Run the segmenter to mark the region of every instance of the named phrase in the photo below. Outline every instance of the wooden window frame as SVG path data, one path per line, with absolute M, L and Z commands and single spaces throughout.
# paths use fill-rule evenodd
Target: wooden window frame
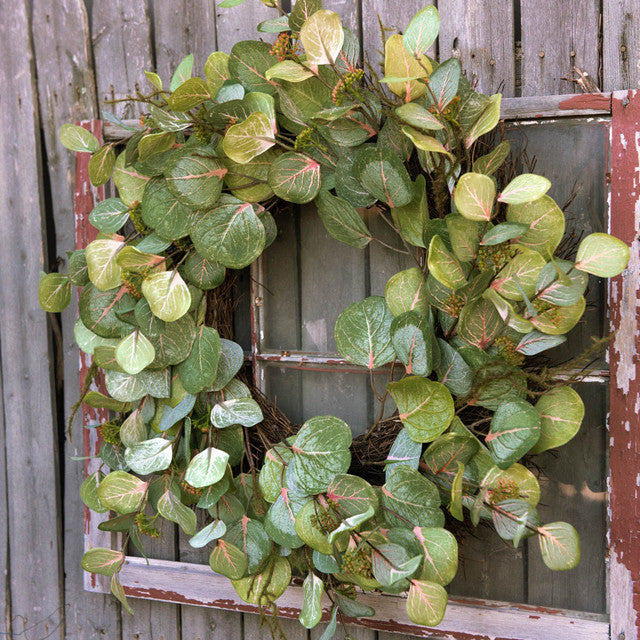
M 505 120 L 547 119 L 563 117 L 610 118 L 609 231 L 632 246 L 630 268 L 609 283 L 610 330 L 612 335 L 609 372 L 610 406 L 609 422 L 608 585 L 609 615 L 578 612 L 530 605 L 451 597 L 444 619 L 437 628 L 418 627 L 407 618 L 404 595 L 362 593 L 359 599 L 375 608 L 375 617 L 348 621 L 362 627 L 435 639 L 444 637 L 460 640 L 548 640 L 555 637 L 565 640 L 630 640 L 638 637 L 640 613 L 640 489 L 640 361 L 635 343 L 639 335 L 640 232 L 640 91 L 623 91 L 614 93 L 503 99 L 502 116 Z M 127 556 L 120 577 L 126 594 L 131 597 L 217 608 L 230 611 L 258 613 L 258 608 L 240 600 L 228 579 L 216 574 L 204 565 Z M 345 372 L 346 360 L 306 353 L 263 350 L 260 335 L 261 302 L 253 283 L 250 303 L 252 344 L 251 358 L 255 374 L 268 362 L 286 363 L 306 369 L 331 366 Z M 97 234 L 87 219 L 96 201 L 104 198 L 104 187 L 94 188 L 89 181 L 87 153 L 76 154 L 74 206 L 77 248 L 85 247 Z M 98 524 L 109 516 L 84 509 L 85 548 L 117 545 L 119 536 L 98 530 Z M 302 588 L 295 580 L 278 602 L 279 616 L 297 619 L 302 601 Z M 90 474 L 101 465 L 97 457 L 100 445 L 97 429 L 84 429 L 85 473 Z M 86 573 L 84 583 L 86 591 L 109 593 L 109 579 Z M 106 419 L 106 413 L 83 405 L 82 418 L 84 426 Z M 79 123 L 102 140 L 104 123 L 94 120 Z M 80 353 L 80 382 L 90 366 L 90 356 Z M 262 268 L 260 261 L 253 268 L 259 282 Z M 114 136 L 109 125 L 105 123 L 104 136 Z M 325 604 L 324 617 L 328 620 L 329 604 Z M 104 390 L 103 380 L 93 383 Z

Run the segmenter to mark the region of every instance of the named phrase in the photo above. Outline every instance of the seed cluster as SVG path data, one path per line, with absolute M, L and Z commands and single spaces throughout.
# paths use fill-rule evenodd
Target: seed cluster
M 520 497 L 520 495 L 517 483 L 512 478 L 498 478 L 497 487 L 489 492 L 490 496 L 488 501 L 494 504 L 510 499 L 516 499 Z
M 344 98 L 347 93 L 357 93 L 357 87 L 362 79 L 364 74 L 363 69 L 357 69 L 344 75 L 335 85 L 332 92 L 332 100 L 335 105 L 339 106 L 343 104 Z
M 141 274 L 136 273 L 132 271 L 123 269 L 122 272 L 122 279 L 124 284 L 132 295 L 137 299 L 141 299 L 142 297 L 141 287 L 143 278 Z
M 98 427 L 98 430 L 104 441 L 110 444 L 117 445 L 121 444 L 120 434 L 121 424 L 116 421 L 107 421 Z
M 372 570 L 372 564 L 371 553 L 367 552 L 363 546 L 355 549 L 349 549 L 342 555 L 342 571 L 349 573 L 360 575 L 364 577 L 373 577 Z
M 500 355 L 509 363 L 515 365 L 521 365 L 525 359 L 524 355 L 518 351 L 516 342 L 510 338 L 505 336 L 500 336 L 495 339 L 494 343 L 497 348 Z
M 129 217 L 135 228 L 137 233 L 144 235 L 150 234 L 150 231 L 146 224 L 143 222 L 141 212 L 141 203 L 136 200 L 129 210 Z
M 498 271 L 502 269 L 513 256 L 513 249 L 511 245 L 506 243 L 496 245 L 484 246 L 480 247 L 478 253 L 477 266 L 481 272 L 492 270 Z
M 319 529 L 325 533 L 329 533 L 335 530 L 340 524 L 341 519 L 338 514 L 338 504 L 330 498 L 327 498 L 327 507 L 318 509 L 317 513 L 311 516 L 311 523 L 315 528 Z
M 180 485 L 185 492 L 195 496 L 201 496 L 204 492 L 204 488 L 198 488 L 194 487 L 190 484 L 184 480 L 183 480 Z
M 160 536 L 160 532 L 157 527 L 157 523 L 158 515 L 149 516 L 139 512 L 135 517 L 135 522 L 140 533 L 153 538 L 157 538 Z
M 465 305 L 465 300 L 460 296 L 454 293 L 452 293 L 446 300 L 444 304 L 446 313 L 453 317 L 458 317 L 462 310 Z
M 281 32 L 276 39 L 271 49 L 270 53 L 278 58 L 280 62 L 298 57 L 301 52 L 299 42 L 287 32 Z

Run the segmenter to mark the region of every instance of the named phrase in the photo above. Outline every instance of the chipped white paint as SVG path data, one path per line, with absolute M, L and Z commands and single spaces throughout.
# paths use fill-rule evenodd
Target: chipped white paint
M 615 551 L 611 551 L 609 562 L 609 589 L 611 594 L 615 594 L 615 597 L 610 598 L 611 640 L 638 640 L 638 630 L 635 626 L 634 622 L 636 615 L 633 604 L 633 579 L 630 571 L 624 564 Z M 622 621 L 625 621 L 624 627 Z

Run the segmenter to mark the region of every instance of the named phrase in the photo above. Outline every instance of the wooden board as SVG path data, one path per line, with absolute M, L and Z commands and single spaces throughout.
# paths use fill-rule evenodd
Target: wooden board
M 489 94 L 499 92 L 506 97 L 513 97 L 515 88 L 514 17 L 512 3 L 501 0 L 491 0 L 480 3 L 473 0 L 440 0 L 437 5 L 442 18 L 439 36 L 439 56 L 441 61 L 453 56 L 458 57 L 468 79 L 477 86 L 478 90 Z
M 50 331 L 47 317 L 39 307 L 36 294 L 40 270 L 49 268 L 46 241 L 39 114 L 35 81 L 33 53 L 30 42 L 28 7 L 26 1 L 17 1 L 5 12 L 0 23 L 0 80 L 3 90 L 0 94 L 0 110 L 7 125 L 0 129 L 0 143 L 3 153 L 0 169 L 0 223 L 4 231 L 0 240 L 0 269 L 6 284 L 0 287 L 0 353 L 5 430 L 7 519 L 10 553 L 8 574 L 3 576 L 10 586 L 11 631 L 17 638 L 28 628 L 30 636 L 62 638 L 64 631 L 62 623 L 64 602 L 62 580 L 61 506 L 58 461 L 56 410 L 50 368 L 46 365 L 51 355 L 49 347 Z
M 216 7 L 216 16 L 217 50 L 229 52 L 234 44 L 239 41 L 249 39 L 262 39 L 270 41 L 274 39 L 272 34 L 260 34 L 257 30 L 257 24 L 264 20 L 278 16 L 277 11 L 266 7 L 261 2 L 253 1 L 237 7 L 228 8 Z
M 636 89 L 640 87 L 640 8 L 636 0 L 608 0 L 603 3 L 603 49 L 602 53 L 603 65 L 604 89 L 610 91 L 628 89 Z
M 598 45 L 600 0 L 521 0 L 522 48 L 521 73 L 522 77 L 522 96 L 532 96 L 582 92 L 576 85 L 563 79 L 574 74 L 574 66 L 589 74 L 597 85 L 599 70 L 599 58 Z
M 138 90 L 146 94 L 152 93 L 153 88 L 146 79 L 144 70 L 153 71 L 153 63 L 151 43 L 151 29 L 149 12 L 146 0 L 111 0 L 107 2 L 94 2 L 92 12 L 92 37 L 98 100 L 99 108 L 109 111 L 122 118 L 138 117 L 146 109 L 135 104 L 123 103 L 105 106 L 105 100 L 122 99 Z M 169 78 L 164 78 L 164 82 L 168 85 Z

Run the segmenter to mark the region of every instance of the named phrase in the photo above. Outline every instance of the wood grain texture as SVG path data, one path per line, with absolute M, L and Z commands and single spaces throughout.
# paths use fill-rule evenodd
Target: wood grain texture
M 186 3 L 168 2 L 164 0 L 154 0 L 152 4 L 154 31 L 154 47 L 157 72 L 167 83 L 180 61 L 188 54 L 194 54 L 194 75 L 202 75 L 204 64 L 207 58 L 216 48 L 215 13 L 215 0 L 192 0 Z
M 46 162 L 49 178 L 57 258 L 62 261 L 61 270 L 66 271 L 64 249 L 75 246 L 75 234 L 73 210 L 74 176 L 74 154 L 65 149 L 59 141 L 58 132 L 63 123 L 95 118 L 97 110 L 88 21 L 84 3 L 79 0 L 66 0 L 62 2 L 43 0 L 32 14 L 32 30 L 36 61 L 41 120 L 46 152 Z M 80 563 L 84 548 L 82 532 L 78 528 L 78 522 L 83 520 L 84 505 L 79 499 L 79 490 L 84 477 L 84 465 L 70 458 L 82 455 L 83 427 L 78 415 L 64 446 L 65 463 L 60 471 L 64 474 L 64 576 L 66 611 L 65 638 L 76 640 L 98 638 L 108 630 L 114 637 L 118 637 L 119 615 L 118 606 L 111 597 L 84 592 L 83 573 Z M 62 341 L 58 358 L 63 370 L 58 369 L 56 383 L 63 389 L 64 417 L 66 421 L 78 394 L 78 350 L 72 333 L 77 313 L 77 298 L 74 291 L 72 303 L 61 315 Z
M 640 88 L 640 8 L 636 0 L 606 0 L 603 4 L 603 68 L 604 90 L 636 89 Z
M 599 68 L 598 35 L 599 31 L 599 0 L 521 0 L 522 47 L 522 96 L 537 96 L 567 93 L 581 93 L 579 86 L 562 78 L 574 75 L 574 66 L 587 73 L 597 83 Z
M 5 635 L 9 635 L 11 631 L 11 600 L 9 566 L 9 557 L 10 543 L 9 536 L 7 494 L 6 449 L 2 376 L 2 369 L 0 365 L 0 605 L 2 609 L 2 616 L 0 620 L 0 632 Z
M 228 8 L 216 7 L 216 18 L 217 50 L 229 52 L 234 44 L 239 41 L 249 39 L 263 39 L 267 41 L 273 41 L 273 34 L 260 34 L 257 30 L 257 24 L 264 20 L 277 17 L 279 13 L 274 9 L 268 8 L 260 2 L 254 1 L 242 5 L 238 7 Z
M 145 108 L 127 103 L 104 105 L 105 100 L 121 99 L 139 90 L 146 94 L 154 90 L 145 78 L 144 70 L 153 70 L 150 17 L 146 0 L 114 0 L 107 2 L 97 2 L 93 4 L 92 19 L 92 39 L 99 108 L 107 110 L 123 118 L 137 117 Z
M 0 286 L 0 356 L 4 402 L 5 445 L 8 454 L 6 462 L 8 527 L 10 543 L 9 581 L 11 592 L 11 632 L 19 637 L 27 626 L 41 637 L 63 638 L 62 547 L 59 514 L 61 509 L 57 461 L 58 457 L 55 402 L 52 392 L 51 371 L 47 365 L 51 357 L 47 316 L 39 307 L 36 295 L 40 270 L 48 267 L 44 236 L 45 226 L 39 120 L 33 56 L 30 40 L 27 2 L 19 1 L 4 9 L 0 27 L 0 81 L 4 89 L 0 94 L 0 111 L 9 126 L 1 127 L 0 141 L 4 154 L 0 167 L 0 222 L 5 230 L 0 241 L 0 272 L 16 286 Z
M 361 10 L 360 3 L 356 0 L 323 0 L 323 8 L 334 11 L 340 15 L 343 26 L 349 29 L 358 37 L 360 37 L 360 22 Z
M 459 58 L 463 69 L 472 84 L 477 83 L 477 90 L 490 94 L 500 92 L 506 97 L 513 97 L 515 89 L 515 64 L 513 3 L 502 0 L 490 0 L 480 3 L 473 0 L 439 0 L 438 7 L 441 17 L 441 23 L 439 37 L 439 49 L 440 61 L 454 56 Z

